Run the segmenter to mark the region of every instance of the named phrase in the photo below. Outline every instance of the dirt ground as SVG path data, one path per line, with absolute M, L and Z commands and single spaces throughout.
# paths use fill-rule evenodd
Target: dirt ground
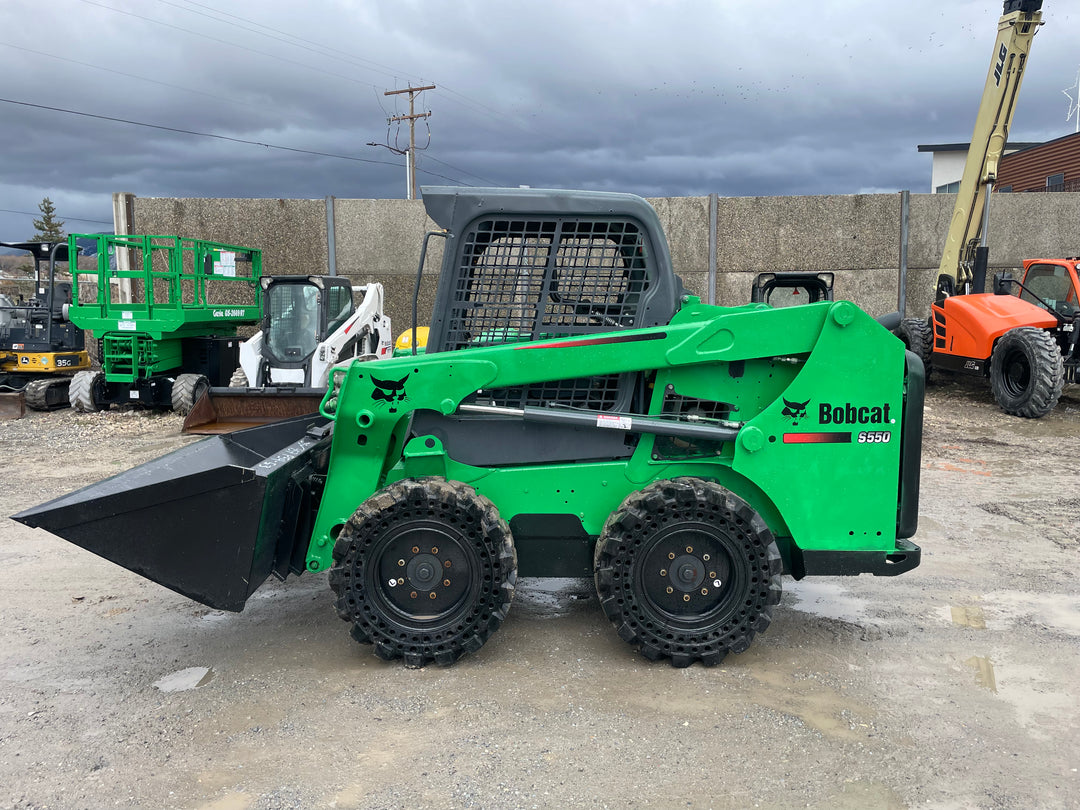
M 904 576 L 784 580 L 785 593 L 770 629 L 747 651 L 712 669 L 648 663 L 616 636 L 584 581 L 526 580 L 503 627 L 481 651 L 448 668 L 407 669 L 380 661 L 349 638 L 347 625 L 336 617 L 324 575 L 267 583 L 239 615 L 209 610 L 45 533 L 0 517 L 0 807 L 27 808 L 553 808 L 944 808 L 1080 808 L 1080 475 L 1080 392 L 1073 386 L 1052 415 L 1034 422 L 998 412 L 986 386 L 949 379 L 928 390 L 919 533 L 923 565 Z M 0 423 L 0 447 L 6 460 L 0 514 L 6 516 L 185 444 L 173 415 L 56 412 Z

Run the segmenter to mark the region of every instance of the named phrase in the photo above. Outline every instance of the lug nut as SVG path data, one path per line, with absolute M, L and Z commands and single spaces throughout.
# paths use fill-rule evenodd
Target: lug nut
M 668 594 L 672 594 L 673 592 L 673 588 L 670 586 L 669 585 L 666 589 L 666 591 Z
M 701 590 L 701 594 L 703 595 L 707 595 L 708 593 L 708 589 L 706 588 L 702 588 Z
M 411 549 L 411 553 L 415 554 L 419 553 L 419 549 L 417 546 L 413 546 Z
M 397 583 L 399 585 L 403 585 L 405 581 L 404 578 L 398 578 Z
M 710 555 L 708 554 L 704 554 L 703 553 L 702 558 L 705 561 L 709 561 L 710 559 Z
M 399 567 L 403 567 L 405 566 L 405 562 L 403 559 L 399 559 L 398 563 Z
M 416 591 L 412 591 L 410 595 L 412 599 L 416 599 L 418 595 Z
M 437 593 L 433 591 L 429 593 L 429 598 L 433 600 L 437 598 Z
M 687 546 L 686 549 L 687 554 L 691 554 L 693 552 L 693 548 L 691 546 Z
M 672 552 L 668 554 L 669 559 L 674 560 L 675 558 L 675 554 Z
M 690 600 L 690 595 L 688 594 L 684 594 L 683 599 L 684 602 L 689 602 Z
M 445 560 L 443 564 L 445 568 L 450 568 L 452 564 L 450 560 L 448 559 L 446 560 Z
M 444 587 L 449 587 L 451 583 L 449 579 L 444 579 L 443 582 Z
M 438 554 L 438 548 L 436 547 L 432 547 L 431 550 L 431 552 L 433 555 Z
M 667 572 L 668 573 L 666 569 L 661 569 L 659 573 L 661 577 L 663 577 L 667 576 Z

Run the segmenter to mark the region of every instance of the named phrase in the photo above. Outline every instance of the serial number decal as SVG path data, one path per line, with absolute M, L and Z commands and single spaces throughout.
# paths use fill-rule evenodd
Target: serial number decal
M 887 431 L 866 431 L 858 433 L 858 443 L 889 443 L 891 440 L 891 432 Z
M 234 317 L 243 317 L 246 312 L 242 309 L 226 309 L 222 310 L 213 310 L 213 317 L 218 318 L 227 317 L 225 318 Z

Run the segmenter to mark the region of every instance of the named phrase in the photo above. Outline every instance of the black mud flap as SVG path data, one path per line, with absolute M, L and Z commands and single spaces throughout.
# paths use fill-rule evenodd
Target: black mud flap
M 297 541 L 306 545 L 308 538 L 297 538 L 295 529 L 309 524 L 302 516 L 290 514 L 312 499 L 296 497 L 297 488 L 305 489 L 314 471 L 324 470 L 330 442 L 330 426 L 324 418 L 308 416 L 206 439 L 108 479 L 14 515 L 13 519 L 32 527 L 41 528 L 196 601 L 216 609 L 238 611 L 278 564 L 289 561 Z

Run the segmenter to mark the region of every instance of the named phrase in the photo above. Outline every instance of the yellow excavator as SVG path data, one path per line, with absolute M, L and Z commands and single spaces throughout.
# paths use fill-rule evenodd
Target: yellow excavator
M 0 247 L 28 252 L 34 260 L 34 292 L 29 298 L 0 294 L 0 418 L 19 418 L 27 406 L 38 411 L 68 406 L 68 387 L 73 373 L 90 368 L 91 362 L 85 348 L 83 331 L 69 321 L 68 312 L 72 299 L 72 281 L 57 279 L 57 263 L 74 263 L 74 255 L 70 259 L 68 242 L 0 242 Z

